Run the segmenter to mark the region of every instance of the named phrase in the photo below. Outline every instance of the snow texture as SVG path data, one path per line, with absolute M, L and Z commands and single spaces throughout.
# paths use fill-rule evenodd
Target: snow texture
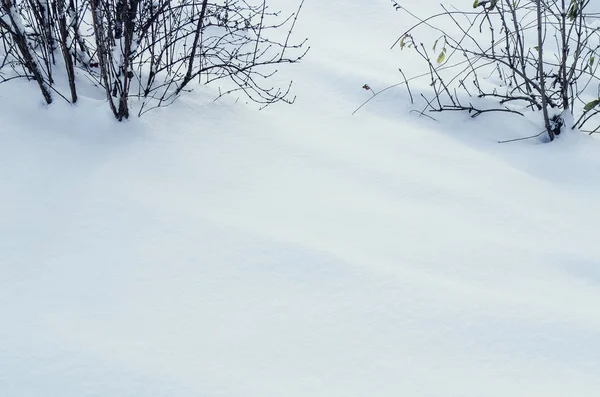
M 542 125 L 539 115 L 523 118 L 489 113 L 474 120 L 463 114 L 444 115 L 436 122 L 409 112 L 408 94 L 402 87 L 385 92 L 353 116 L 351 112 L 372 94 L 359 88 L 366 83 L 377 89 L 401 81 L 399 66 L 409 75 L 423 67 L 389 46 L 402 31 L 404 21 L 387 1 L 307 1 L 298 25 L 298 37 L 310 36 L 312 49 L 304 62 L 281 69 L 280 79 L 293 77 L 297 101 L 293 106 L 275 106 L 261 111 L 230 98 L 213 103 L 215 88 L 201 87 L 172 106 L 122 124 L 113 121 L 104 101 L 84 95 L 74 108 L 60 102 L 44 108 L 33 83 L 15 82 L 0 88 L 0 397 L 192 397 L 303 397 L 398 396 L 531 397 L 596 396 L 600 391 L 600 247 L 597 237 L 600 220 L 600 145 L 596 139 L 573 132 L 548 145 L 534 139 L 500 146 L 496 141 L 535 134 Z M 272 9 L 292 9 L 295 0 L 271 0 Z M 414 2 L 424 13 L 427 2 Z

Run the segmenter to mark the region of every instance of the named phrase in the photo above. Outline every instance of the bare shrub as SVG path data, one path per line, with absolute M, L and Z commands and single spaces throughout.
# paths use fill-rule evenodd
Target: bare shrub
M 454 110 L 466 110 L 474 117 L 483 113 L 498 111 L 521 115 L 526 108 L 542 111 L 547 135 L 551 141 L 565 128 L 565 116 L 574 116 L 573 128 L 585 129 L 590 124 L 596 128 L 586 130 L 591 133 L 600 129 L 596 115 L 600 114 L 600 81 L 598 74 L 600 39 L 597 14 L 588 11 L 591 0 L 476 0 L 470 10 L 452 8 L 442 5 L 439 13 L 428 16 L 418 16 L 408 7 L 392 0 L 397 11 L 405 12 L 416 21 L 413 25 L 401 34 L 393 46 L 411 50 L 426 63 L 428 71 L 424 76 L 429 76 L 433 94 L 427 101 L 429 110 L 435 112 Z M 465 97 L 495 98 L 496 107 L 479 108 L 460 99 Z M 432 42 L 423 43 L 419 38 L 424 31 L 435 32 L 438 37 Z
M 276 71 L 273 65 L 299 62 L 307 52 L 306 40 L 294 44 L 291 38 L 303 1 L 299 5 L 296 13 L 286 16 L 270 11 L 265 0 L 253 4 L 245 0 L 152 0 L 62 0 L 52 1 L 30 0 L 0 0 L 2 4 L 0 18 L 0 83 L 16 78 L 28 78 L 36 81 L 46 102 L 51 104 L 54 93 L 72 103 L 77 101 L 77 76 L 84 76 L 102 90 L 115 117 L 122 121 L 130 116 L 131 98 L 139 99 L 138 116 L 155 107 L 170 105 L 183 91 L 191 89 L 191 82 L 206 83 L 222 82 L 219 96 L 241 91 L 252 100 L 264 106 L 279 101 L 293 102 L 289 95 L 291 83 L 283 88 L 269 86 L 268 80 Z M 62 94 L 53 76 L 58 70 L 68 78 L 69 95 Z M 270 33 L 276 30 L 287 31 L 281 40 L 273 39 Z

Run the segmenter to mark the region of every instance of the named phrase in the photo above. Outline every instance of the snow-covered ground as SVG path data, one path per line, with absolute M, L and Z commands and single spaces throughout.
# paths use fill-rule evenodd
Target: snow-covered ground
M 440 116 L 438 123 L 412 113 L 405 89 L 389 90 L 353 116 L 352 111 L 371 95 L 359 87 L 368 82 L 376 90 L 401 80 L 396 68 L 408 58 L 387 49 L 402 30 L 402 18 L 387 1 L 342 0 L 306 0 L 297 35 L 310 37 L 312 49 L 304 62 L 281 71 L 293 79 L 298 97 L 294 106 L 276 106 L 260 111 L 229 99 L 213 103 L 214 88 L 201 88 L 170 107 L 121 125 L 111 120 L 104 103 L 84 97 L 74 110 L 58 102 L 47 110 L 30 98 L 39 96 L 33 84 L 15 83 L 0 89 L 0 397 L 105 397 L 158 396 L 289 397 L 408 396 L 531 397 L 596 396 L 600 391 L 600 243 L 600 145 L 596 139 L 573 133 L 547 145 L 533 139 L 500 146 L 496 141 L 537 133 L 541 124 L 537 118 L 517 119 L 488 114 L 474 120 L 458 114 Z M 273 8 L 292 8 L 292 0 L 271 0 Z M 403 71 L 418 72 L 419 64 L 402 64 Z M 412 2 L 425 11 L 424 2 Z

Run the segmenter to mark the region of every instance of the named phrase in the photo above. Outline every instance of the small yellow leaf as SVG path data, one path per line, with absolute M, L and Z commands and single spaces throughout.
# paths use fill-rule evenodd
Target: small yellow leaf
M 444 61 L 446 52 L 446 48 L 445 47 L 439 55 L 438 55 L 437 59 L 437 63 L 440 64 Z
M 400 39 L 399 44 L 400 48 L 402 49 L 405 45 L 404 41 L 406 37 L 406 35 L 405 35 Z

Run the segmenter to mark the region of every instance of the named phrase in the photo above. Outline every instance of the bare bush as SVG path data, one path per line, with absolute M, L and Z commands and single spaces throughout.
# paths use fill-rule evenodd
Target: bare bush
M 596 126 L 588 132 L 598 132 L 600 126 L 595 116 L 600 113 L 600 80 L 597 74 L 599 62 L 600 32 L 597 23 L 599 15 L 588 11 L 590 0 L 475 0 L 471 10 L 452 8 L 442 5 L 439 13 L 424 17 L 416 15 L 408 7 L 392 0 L 394 7 L 415 19 L 415 24 L 405 31 L 393 45 L 402 48 L 409 48 L 426 63 L 430 80 L 433 95 L 426 99 L 430 111 L 466 110 L 475 117 L 483 113 L 499 111 L 522 115 L 527 108 L 543 112 L 546 133 L 551 141 L 565 128 L 566 115 L 576 117 L 572 127 L 582 129 L 591 124 Z M 464 101 L 464 97 L 495 98 L 496 107 L 480 108 Z M 424 44 L 419 38 L 425 31 L 437 33 L 437 39 Z
M 289 95 L 291 83 L 283 88 L 271 87 L 267 81 L 276 71 L 273 66 L 284 63 L 295 63 L 302 59 L 308 49 L 304 41 L 293 43 L 291 38 L 303 1 L 299 5 L 296 13 L 284 17 L 278 12 L 270 11 L 265 0 L 253 4 L 245 0 L 67 0 L 48 1 L 34 0 L 0 0 L 2 4 L 0 19 L 0 58 L 0 82 L 16 78 L 26 78 L 36 80 L 46 102 L 51 104 L 54 93 L 73 103 L 77 101 L 77 75 L 84 76 L 102 90 L 113 113 L 119 121 L 130 117 L 131 99 L 139 99 L 138 116 L 153 108 L 171 104 L 183 91 L 191 89 L 191 82 L 208 83 L 221 82 L 220 96 L 240 91 L 263 106 L 279 101 L 293 102 Z M 62 94 L 54 76 L 58 68 L 68 81 L 69 95 Z M 276 30 L 284 30 L 283 39 L 274 39 L 271 34 Z

